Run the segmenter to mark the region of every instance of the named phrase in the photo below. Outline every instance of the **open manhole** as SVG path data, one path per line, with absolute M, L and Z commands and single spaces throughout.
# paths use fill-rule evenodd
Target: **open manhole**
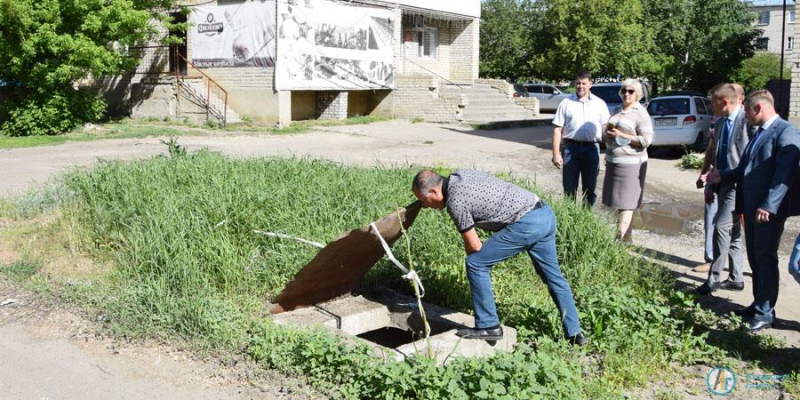
M 464 340 L 454 335 L 457 329 L 473 325 L 474 321 L 472 316 L 427 303 L 423 303 L 431 333 L 427 343 L 423 338 L 423 323 L 414 297 L 396 293 L 382 288 L 380 295 L 359 296 L 347 295 L 330 301 L 319 303 L 313 306 L 279 314 L 272 316 L 276 323 L 307 327 L 322 326 L 351 340 L 362 341 L 380 350 L 380 354 L 389 355 L 398 360 L 420 353 L 427 354 L 430 345 L 430 351 L 440 364 L 453 357 L 460 356 L 468 357 L 493 355 L 498 350 L 511 351 L 516 343 L 516 331 L 512 328 L 504 326 L 504 338 L 496 342 L 488 342 L 480 340 Z
M 300 326 L 324 326 L 352 340 L 364 341 L 399 360 L 421 352 L 434 355 L 439 363 L 443 363 L 450 357 L 491 355 L 498 350 L 511 351 L 516 343 L 516 330 L 504 326 L 504 338 L 496 343 L 477 340 L 463 340 L 455 335 L 456 329 L 475 326 L 471 316 L 428 303 L 423 303 L 431 333 L 427 342 L 422 338 L 423 324 L 415 297 L 398 294 L 388 289 L 379 289 L 367 297 L 353 295 L 353 290 L 370 269 L 385 255 L 382 245 L 370 227 L 366 226 L 345 233 L 322 249 L 294 278 L 277 297 L 269 309 L 276 323 Z M 422 206 L 416 202 L 373 223 L 387 243 L 393 244 L 413 222 Z

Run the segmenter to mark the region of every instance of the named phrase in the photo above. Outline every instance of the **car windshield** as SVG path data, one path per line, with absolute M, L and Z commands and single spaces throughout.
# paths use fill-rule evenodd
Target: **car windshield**
M 591 93 L 605 101 L 607 103 L 622 103 L 619 93 L 620 86 L 594 86 L 590 88 Z
M 672 98 L 670 99 L 655 99 L 650 102 L 647 110 L 650 115 L 681 115 L 690 114 L 690 104 L 688 98 Z

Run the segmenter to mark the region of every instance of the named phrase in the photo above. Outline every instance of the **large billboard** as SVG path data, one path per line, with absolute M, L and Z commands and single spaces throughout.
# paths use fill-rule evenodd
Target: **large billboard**
M 229 4 L 213 5 L 213 3 L 193 7 L 189 20 L 190 24 L 191 62 L 199 68 L 222 67 L 239 67 L 248 66 L 269 67 L 275 65 L 275 33 L 276 29 L 275 0 L 256 0 Z
M 395 21 L 393 13 L 385 8 L 347 5 L 327 0 L 278 0 L 278 42 L 276 72 L 276 89 L 281 90 L 337 90 L 386 89 L 394 87 L 394 75 L 392 41 Z

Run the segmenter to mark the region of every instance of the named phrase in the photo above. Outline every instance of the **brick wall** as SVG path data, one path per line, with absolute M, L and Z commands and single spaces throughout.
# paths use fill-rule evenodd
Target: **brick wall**
M 789 121 L 796 126 L 800 126 L 800 51 L 796 51 L 786 58 L 791 69 L 791 85 L 789 103 L 790 108 L 788 117 Z M 793 31 L 794 39 L 794 44 L 800 44 L 800 29 L 798 29 Z M 787 9 L 795 9 L 788 6 Z
M 438 91 L 439 85 L 439 79 L 425 73 L 408 73 L 396 75 L 396 88 L 393 94 L 394 98 L 394 114 L 396 118 L 409 119 L 420 118 L 430 122 L 443 122 L 454 123 L 463 120 L 463 111 L 466 104 L 465 96 L 452 94 L 440 95 Z
M 477 45 L 478 35 L 477 35 L 479 20 L 475 20 L 471 22 L 461 22 L 454 24 L 452 30 L 453 40 L 450 50 L 450 60 L 451 62 L 449 79 L 456 81 L 471 81 L 478 78 L 478 54 Z
M 478 79 L 474 82 L 481 84 L 486 84 L 496 89 L 510 98 L 513 98 L 514 90 L 512 84 L 504 80 L 498 79 Z
M 539 116 L 539 99 L 535 98 L 514 98 L 515 103 L 520 106 L 532 112 L 534 116 Z
M 343 120 L 347 118 L 349 92 L 343 91 L 320 91 L 316 93 L 316 101 L 317 119 L 324 120 Z

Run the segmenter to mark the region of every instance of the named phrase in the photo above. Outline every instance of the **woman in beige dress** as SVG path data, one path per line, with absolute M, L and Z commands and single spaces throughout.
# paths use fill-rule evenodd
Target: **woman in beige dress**
M 621 106 L 613 110 L 603 137 L 606 147 L 606 169 L 603 187 L 602 204 L 619 210 L 619 239 L 624 242 L 631 242 L 633 212 L 641 206 L 646 173 L 648 156 L 646 150 L 653 138 L 653 129 L 649 114 L 644 106 L 638 103 L 642 96 L 642 86 L 638 80 L 626 79 L 622 84 L 619 94 L 623 102 Z

